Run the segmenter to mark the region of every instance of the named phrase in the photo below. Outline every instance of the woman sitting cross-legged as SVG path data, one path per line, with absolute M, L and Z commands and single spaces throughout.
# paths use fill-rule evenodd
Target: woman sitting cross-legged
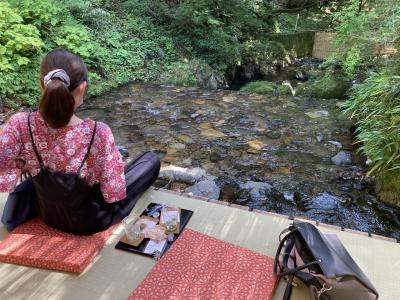
M 42 92 L 38 111 L 30 113 L 18 113 L 12 116 L 0 134 L 0 191 L 10 192 L 14 189 L 21 171 L 18 165 L 19 160 L 25 162 L 24 169 L 31 174 L 36 193 L 35 204 L 37 214 L 49 226 L 67 232 L 84 235 L 101 231 L 116 223 L 129 214 L 139 197 L 157 178 L 160 167 L 160 161 L 154 152 L 146 152 L 124 167 L 121 157 L 115 145 L 112 132 L 106 124 L 89 119 L 80 120 L 73 112 L 81 104 L 88 85 L 87 68 L 80 57 L 66 50 L 56 49 L 46 55 L 41 65 L 40 81 Z

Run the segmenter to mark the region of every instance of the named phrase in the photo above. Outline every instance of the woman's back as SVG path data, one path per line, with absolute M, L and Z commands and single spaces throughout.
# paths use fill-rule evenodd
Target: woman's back
M 94 120 L 86 119 L 79 124 L 58 129 L 51 128 L 36 111 L 31 115 L 31 127 L 35 145 L 44 164 L 52 170 L 67 173 L 76 173 L 80 166 L 88 150 L 94 127 Z M 122 199 L 126 196 L 124 170 L 120 154 L 116 149 L 113 136 L 110 129 L 106 124 L 98 122 L 96 133 L 90 153 L 80 172 L 80 176 L 90 185 L 100 183 L 102 193 L 106 202 L 114 202 Z M 1 135 L 0 146 L 0 166 L 9 163 L 12 157 L 25 161 L 25 168 L 34 176 L 39 172 L 40 168 L 38 160 L 34 152 L 28 126 L 28 113 L 20 113 L 12 116 Z M 11 191 L 14 187 L 19 175 L 16 166 L 9 166 L 2 172 L 0 167 L 0 191 Z

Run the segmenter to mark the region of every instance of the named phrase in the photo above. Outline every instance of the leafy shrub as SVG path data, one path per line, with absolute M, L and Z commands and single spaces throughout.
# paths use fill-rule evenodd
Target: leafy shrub
M 360 148 L 372 162 L 370 173 L 376 171 L 393 170 L 400 171 L 400 76 L 391 74 L 388 69 L 384 72 L 371 75 L 365 82 L 354 87 L 350 98 L 345 104 L 345 112 L 357 121 L 358 128 L 357 131 L 357 140 L 360 144 Z
M 67 24 L 60 27 L 56 29 L 54 41 L 57 46 L 63 48 L 68 49 L 82 57 L 84 59 L 89 58 L 93 49 L 93 45 L 91 43 L 91 38 L 87 29 L 85 26 L 78 24 Z
M 23 24 L 23 19 L 16 9 L 12 8 L 7 2 L 0 2 L 0 97 L 3 102 L 6 102 L 12 106 L 15 98 L 19 99 L 32 104 L 32 98 L 35 94 L 32 89 L 32 82 L 37 82 L 37 69 L 32 73 L 32 69 L 38 67 L 37 60 L 38 56 L 44 44 L 40 37 L 39 32 L 35 26 L 27 24 Z

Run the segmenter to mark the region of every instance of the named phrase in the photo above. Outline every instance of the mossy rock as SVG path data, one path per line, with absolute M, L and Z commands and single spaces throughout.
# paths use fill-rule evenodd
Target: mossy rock
M 374 188 L 377 195 L 379 199 L 385 202 L 389 203 L 398 207 L 400 207 L 400 171 L 396 172 L 393 171 L 389 172 L 381 173 L 376 176 Z
M 272 82 L 264 81 L 254 81 L 247 84 L 240 89 L 242 91 L 251 93 L 268 94 L 276 96 L 287 95 L 291 95 L 291 92 L 289 87 L 285 85 Z
M 335 71 L 330 69 L 325 71 L 321 77 L 315 77 L 307 82 L 303 84 L 298 86 L 297 95 L 306 95 L 318 98 L 331 99 L 340 99 L 344 97 L 351 86 L 351 82 L 347 76 L 341 71 Z
M 284 84 L 280 85 L 277 85 L 276 93 L 279 95 L 292 95 L 290 88 L 286 85 L 282 85 Z
M 270 82 L 264 81 L 254 81 L 247 84 L 240 89 L 241 91 L 253 93 L 268 94 L 274 94 L 276 91 L 276 84 Z

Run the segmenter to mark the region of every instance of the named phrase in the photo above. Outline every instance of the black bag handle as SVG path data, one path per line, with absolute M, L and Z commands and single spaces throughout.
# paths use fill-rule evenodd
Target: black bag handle
M 278 270 L 278 266 L 281 273 L 282 270 L 282 267 L 279 262 L 279 257 L 283 247 L 286 241 L 296 232 L 297 232 L 297 228 L 290 229 L 290 228 L 282 231 L 279 237 L 280 238 L 280 242 L 275 256 L 274 263 L 274 273 L 278 275 L 279 277 Z M 289 231 L 289 233 L 287 233 L 281 240 L 281 235 Z M 287 253 L 283 254 L 286 255 L 290 255 Z
M 282 231 L 279 237 L 280 241 L 275 257 L 274 262 L 274 272 L 277 276 L 281 278 L 285 276 L 289 276 L 287 281 L 285 290 L 283 300 L 289 300 L 292 290 L 292 286 L 293 280 L 297 273 L 302 270 L 316 264 L 319 264 L 317 260 L 310 262 L 298 267 L 290 269 L 288 268 L 284 269 L 284 266 L 280 266 L 279 259 L 280 255 L 286 241 L 295 234 L 299 230 L 294 226 L 292 226 Z M 284 257 L 290 255 L 289 253 L 284 253 Z M 287 232 L 287 234 L 282 238 L 280 237 Z M 278 266 L 279 268 L 279 274 L 278 271 Z

